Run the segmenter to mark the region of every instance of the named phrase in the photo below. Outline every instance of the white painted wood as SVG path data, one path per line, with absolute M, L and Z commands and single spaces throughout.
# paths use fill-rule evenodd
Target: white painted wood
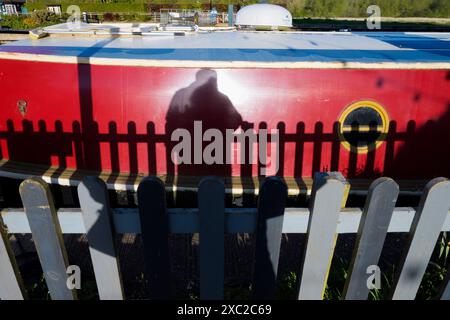
M 99 296 L 101 300 L 123 300 L 124 296 L 123 289 L 119 267 L 119 263 L 114 244 L 114 232 L 112 228 L 112 216 L 106 186 L 104 182 L 98 178 L 94 177 L 86 177 L 78 187 L 78 192 L 84 224 L 86 230 L 91 258 L 95 275 Z
M 225 189 L 223 181 L 215 177 L 207 177 L 202 180 L 199 185 L 198 199 L 199 213 L 199 237 L 200 241 L 199 252 L 200 299 L 205 300 L 222 300 L 224 295 L 224 277 L 225 261 L 224 242 L 225 226 L 224 219 Z
M 111 66 L 128 66 L 151 67 L 159 67 L 206 68 L 265 68 L 288 69 L 375 69 L 423 70 L 421 69 L 429 70 L 433 69 L 440 70 L 446 70 L 450 69 L 450 63 L 446 62 L 417 62 L 413 63 L 381 62 L 366 62 L 324 61 L 275 62 L 241 61 L 228 61 L 166 60 L 115 58 L 82 57 L 70 56 L 43 55 L 37 54 L 0 52 L 0 59 L 24 61 L 59 63 L 84 64 Z
M 334 249 L 336 232 L 339 214 L 345 197 L 346 186 L 345 179 L 327 174 L 316 175 L 313 187 L 313 192 L 311 202 L 311 214 L 309 218 L 306 247 L 300 274 L 300 287 L 298 295 L 298 300 L 322 300 L 325 289 L 328 273 Z
M 53 300 L 71 300 L 76 299 L 76 291 L 68 288 L 67 283 L 68 276 L 66 272 L 69 264 L 62 234 L 54 205 L 53 198 L 48 185 L 42 179 L 36 178 L 32 178 L 22 182 L 19 188 L 19 192 L 23 203 L 32 234 L 33 239 L 39 258 L 50 295 Z
M 229 208 L 225 210 L 226 216 L 226 233 L 254 232 L 256 224 L 256 208 Z M 173 208 L 168 210 L 170 223 L 169 227 L 172 234 L 198 233 L 198 209 L 191 209 Z M 113 213 L 113 220 L 116 233 L 141 233 L 138 210 L 134 208 L 114 208 Z M 72 208 L 63 208 L 58 210 L 58 217 L 63 234 L 81 234 L 86 233 L 80 209 Z M 283 233 L 306 233 L 309 216 L 309 208 L 286 208 L 283 227 Z M 10 233 L 31 233 L 26 216 L 23 209 L 2 209 L 0 213 Z M 409 232 L 415 213 L 414 208 L 408 207 L 397 207 L 394 212 L 387 232 Z M 362 210 L 358 208 L 343 208 L 340 213 L 336 233 L 357 233 Z M 442 227 L 442 231 L 450 231 L 450 210 Z
M 417 293 L 422 279 L 427 267 L 438 237 L 449 210 L 450 206 L 450 181 L 445 178 L 436 178 L 429 182 L 426 187 L 422 197 L 411 227 L 410 236 L 405 249 L 406 254 L 402 257 L 394 283 L 394 288 L 391 298 L 394 300 L 413 300 Z
M 258 203 L 258 218 L 256 231 L 255 250 L 255 255 L 252 286 L 252 299 L 259 300 L 271 300 L 275 298 L 277 290 L 277 283 L 278 267 L 281 245 L 282 232 L 287 194 L 287 186 L 281 178 L 277 177 L 268 177 L 263 182 L 260 189 Z
M 7 231 L 3 230 L 0 242 L 0 298 L 11 296 L 23 299 L 24 291 L 6 239 L 7 233 L 33 233 L 38 251 L 53 299 L 75 299 L 75 292 L 68 293 L 61 283 L 65 276 L 61 270 L 68 263 L 61 233 L 87 233 L 101 299 L 123 299 L 123 293 L 113 240 L 114 233 L 140 233 L 140 224 L 137 209 L 110 209 L 105 183 L 98 178 L 88 178 L 88 183 L 79 184 L 79 196 L 82 209 L 64 209 L 56 211 L 47 185 L 37 178 L 23 182 L 20 192 L 28 213 L 21 209 L 7 209 L 0 212 Z M 334 247 L 336 233 L 356 232 L 362 216 L 361 209 L 342 209 L 348 185 L 341 175 L 332 173 L 323 175 L 314 183 L 310 209 L 294 208 L 286 209 L 282 231 L 289 233 L 308 232 L 307 243 L 301 269 L 299 299 L 322 299 Z M 395 208 L 389 224 L 386 216 L 381 225 L 383 232 L 410 232 L 406 254 L 401 260 L 392 295 L 392 299 L 414 299 L 440 231 L 450 231 L 450 180 L 438 177 L 428 183 L 416 212 L 413 208 Z M 218 234 L 240 232 L 254 232 L 256 228 L 256 208 L 227 209 L 217 206 L 224 195 L 221 184 L 220 197 L 214 200 L 212 187 L 204 188 L 200 209 L 169 209 L 169 233 L 193 233 L 202 229 L 204 235 L 209 234 L 208 239 L 217 239 L 219 244 L 223 242 L 223 237 L 215 238 Z M 210 210 L 221 212 L 218 231 L 210 232 L 210 218 L 207 214 Z M 220 270 L 217 265 L 213 268 L 203 268 L 210 277 L 216 278 L 210 269 Z M 448 284 L 440 298 L 448 299 Z M 366 215 L 360 227 L 360 234 L 366 222 Z M 208 248 L 208 257 L 217 251 Z M 203 228 L 199 220 L 199 214 L 203 214 Z M 377 207 L 373 214 L 382 210 Z M 211 264 L 204 259 L 203 265 Z M 366 206 L 375 201 L 371 199 Z M 208 245 L 214 241 L 205 241 Z
M 143 249 L 142 253 L 144 257 L 144 277 L 148 285 L 147 288 L 148 298 L 155 300 L 168 300 L 171 296 L 171 273 L 169 235 L 169 222 L 166 204 L 167 204 L 164 183 L 157 177 L 151 176 L 143 179 L 138 188 L 137 196 L 141 226 Z
M 370 187 L 366 201 L 357 235 L 356 242 L 349 268 L 343 294 L 346 300 L 366 300 L 369 293 L 369 289 L 367 285 L 367 268 L 372 265 L 378 265 L 379 258 L 381 254 L 392 215 L 399 192 L 399 186 L 395 181 L 389 178 L 383 177 L 374 181 Z
M 13 253 L 8 239 L 7 234 L 4 229 L 0 218 L 0 300 L 23 300 L 25 295 L 25 291 L 23 287 L 22 279 Z

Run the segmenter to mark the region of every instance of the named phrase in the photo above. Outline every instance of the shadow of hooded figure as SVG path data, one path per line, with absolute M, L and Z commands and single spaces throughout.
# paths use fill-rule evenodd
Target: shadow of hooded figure
M 169 140 L 170 140 L 174 131 L 178 129 L 185 129 L 189 134 L 191 138 L 190 145 L 191 154 L 190 159 L 190 163 L 184 163 L 178 164 L 178 175 L 185 176 L 199 176 L 212 175 L 226 177 L 231 175 L 231 165 L 226 162 L 226 130 L 229 129 L 235 130 L 244 123 L 241 116 L 235 108 L 229 98 L 218 90 L 218 85 L 217 74 L 214 70 L 206 69 L 202 69 L 197 72 L 195 81 L 188 86 L 177 91 L 171 101 L 166 117 L 166 134 Z M 202 134 L 209 129 L 216 129 L 221 132 L 222 140 L 222 151 L 221 162 L 217 161 L 212 164 L 206 164 L 202 155 L 197 154 L 196 156 L 201 158 L 201 163 L 194 164 L 194 140 L 202 140 L 201 136 L 194 137 L 194 121 L 201 121 Z M 168 141 L 167 155 L 168 163 L 168 174 L 174 174 L 174 164 L 171 157 L 172 150 L 180 142 L 178 141 Z M 210 141 L 201 142 L 201 150 L 203 154 L 205 148 L 216 138 L 212 137 Z M 184 156 L 182 151 L 179 156 Z

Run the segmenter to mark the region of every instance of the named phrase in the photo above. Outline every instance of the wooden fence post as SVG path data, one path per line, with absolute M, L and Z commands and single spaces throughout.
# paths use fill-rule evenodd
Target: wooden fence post
M 258 201 L 258 214 L 257 219 L 256 242 L 252 295 L 253 299 L 274 299 L 276 292 L 276 284 L 282 232 L 287 193 L 287 186 L 281 178 L 277 177 L 270 177 L 265 179 L 261 186 Z
M 140 221 L 144 247 L 145 273 L 145 278 L 149 283 L 150 299 L 168 299 L 170 295 L 170 271 L 169 248 L 169 223 L 166 205 L 166 196 L 164 183 L 159 179 L 155 177 L 146 177 L 140 183 L 137 191 Z
M 430 181 L 425 188 L 411 226 L 410 234 L 405 250 L 406 254 L 402 257 L 394 283 L 394 289 L 390 296 L 394 300 L 411 300 L 415 298 L 422 279 L 427 267 L 438 237 L 448 213 L 450 206 L 450 181 L 445 178 L 437 178 Z
M 68 259 L 55 208 L 52 195 L 48 186 L 41 178 L 32 178 L 26 180 L 21 183 L 19 190 L 32 234 L 35 245 L 42 267 L 51 298 L 54 300 L 72 300 L 76 298 L 76 293 L 74 289 L 69 289 L 67 285 L 67 275 Z
M 343 294 L 346 300 L 363 300 L 367 299 L 369 291 L 367 284 L 367 268 L 372 265 L 377 265 L 381 254 L 389 225 L 395 206 L 399 192 L 398 184 L 392 179 L 383 177 L 376 180 L 370 186 L 358 230 L 355 248 L 353 254 Z
M 348 184 L 343 176 L 339 173 L 332 172 L 316 174 L 313 185 L 307 236 L 306 248 L 302 263 L 299 293 L 298 294 L 298 299 L 303 300 L 322 300 L 326 287 L 328 274 L 332 259 L 336 240 L 336 231 L 339 215 L 341 208 L 345 202 L 348 191 Z
M 16 260 L 9 241 L 7 231 L 4 226 L 4 225 L 2 220 L 0 216 L 0 300 L 22 300 L 26 297 L 26 293 Z
M 100 179 L 96 177 L 85 177 L 78 187 L 78 193 L 83 220 L 85 227 L 99 295 L 100 299 L 105 300 L 121 300 L 124 298 L 119 265 L 114 243 L 114 235 L 112 217 L 107 191 L 106 184 Z
M 199 251 L 200 283 L 200 299 L 223 299 L 224 281 L 224 235 L 225 229 L 224 220 L 225 190 L 224 183 L 217 178 L 211 177 L 207 177 L 200 182 L 198 190 L 199 218 L 199 236 L 200 240 Z

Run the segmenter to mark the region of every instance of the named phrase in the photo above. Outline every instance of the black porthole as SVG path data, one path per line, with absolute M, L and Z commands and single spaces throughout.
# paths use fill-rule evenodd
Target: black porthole
M 388 129 L 388 119 L 386 111 L 377 103 L 370 101 L 361 101 L 351 105 L 347 108 L 344 111 L 340 118 L 340 133 L 342 142 L 346 148 L 352 151 L 365 152 L 378 146 L 381 144 Z

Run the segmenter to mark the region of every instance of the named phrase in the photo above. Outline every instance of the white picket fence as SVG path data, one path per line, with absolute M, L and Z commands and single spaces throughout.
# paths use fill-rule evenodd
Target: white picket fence
M 224 234 L 229 233 L 257 233 L 252 288 L 252 298 L 269 299 L 276 295 L 276 280 L 282 233 L 307 233 L 307 244 L 301 260 L 299 299 L 323 299 L 337 233 L 356 233 L 357 237 L 343 295 L 347 299 L 368 299 L 367 267 L 378 264 L 387 232 L 409 232 L 405 253 L 401 258 L 391 294 L 391 299 L 414 299 L 441 231 L 450 231 L 450 181 L 445 178 L 437 178 L 430 181 L 424 190 L 418 208 L 395 208 L 400 186 L 391 178 L 380 178 L 371 183 L 364 208 L 346 208 L 345 205 L 350 186 L 340 173 L 320 173 L 315 176 L 309 208 L 286 208 L 287 188 L 283 180 L 276 177 L 266 178 L 259 191 L 258 208 L 225 208 L 225 187 L 220 179 L 212 177 L 204 178 L 198 186 L 198 208 L 181 208 L 167 209 L 164 184 L 156 177 L 145 178 L 139 185 L 137 194 L 138 208 L 110 208 L 106 186 L 103 181 L 95 177 L 87 177 L 77 186 L 81 208 L 56 210 L 48 185 L 38 177 L 22 181 L 20 192 L 24 208 L 10 208 L 1 210 L 0 273 L 0 299 L 23 299 L 27 297 L 8 236 L 15 233 L 31 233 L 37 250 L 51 299 L 76 299 L 76 290 L 67 288 L 67 254 L 61 234 L 86 233 L 100 299 L 125 299 L 114 241 L 114 233 L 142 233 L 144 246 L 145 276 L 150 285 L 148 297 L 152 299 L 170 299 L 169 284 L 171 280 L 168 235 L 172 233 L 199 233 L 200 299 L 224 299 Z M 439 299 L 450 299 L 449 271 L 441 289 Z

